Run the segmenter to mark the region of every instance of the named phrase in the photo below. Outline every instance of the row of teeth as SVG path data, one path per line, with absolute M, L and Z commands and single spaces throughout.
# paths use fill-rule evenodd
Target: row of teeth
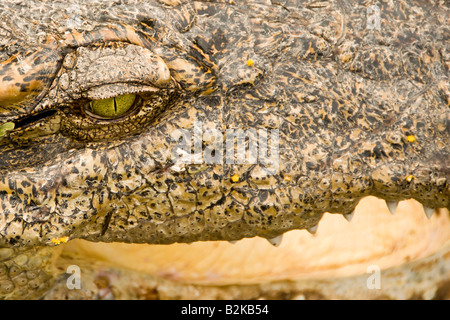
M 284 234 L 282 234 L 278 236 L 270 239 L 266 239 L 270 244 L 276 247 L 280 246 L 282 241 L 283 235 Z M 386 203 L 387 207 L 392 215 L 394 215 L 396 211 L 398 205 L 398 201 L 386 201 Z M 435 209 L 424 206 L 423 205 L 423 209 L 427 218 L 430 219 L 434 213 Z M 315 235 L 317 231 L 318 227 L 318 224 L 314 226 L 306 229 L 310 234 Z M 355 212 L 355 210 L 354 209 L 351 213 L 347 214 L 343 214 L 344 218 L 348 221 L 350 222 L 352 219 Z M 238 241 L 229 241 L 230 243 L 234 244 Z

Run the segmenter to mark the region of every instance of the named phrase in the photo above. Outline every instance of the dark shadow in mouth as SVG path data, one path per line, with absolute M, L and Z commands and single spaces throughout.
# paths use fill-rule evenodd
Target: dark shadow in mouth
M 22 128 L 23 128 L 33 123 L 35 123 L 46 118 L 53 116 L 58 111 L 55 109 L 51 109 L 49 110 L 45 110 L 40 112 L 36 114 L 30 115 L 20 119 L 16 122 L 15 123 L 15 129 Z

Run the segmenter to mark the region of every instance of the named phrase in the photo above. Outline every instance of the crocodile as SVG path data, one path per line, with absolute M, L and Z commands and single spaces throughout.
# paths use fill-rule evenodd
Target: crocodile
M 5 1 L 0 2 L 0 293 L 2 299 L 142 298 L 213 299 L 300 298 L 385 298 L 390 299 L 449 298 L 450 276 L 449 226 L 450 190 L 450 81 L 450 9 L 447 1 L 364 1 L 262 0 L 186 1 L 182 0 L 124 1 Z M 368 226 L 400 236 L 398 243 L 380 244 L 389 254 L 415 231 L 420 239 L 442 239 L 422 256 L 412 254 L 381 270 L 382 289 L 369 290 L 368 274 L 345 273 L 323 277 L 307 272 L 302 279 L 288 272 L 291 259 L 322 260 L 332 255 L 335 247 L 323 252 L 305 229 L 338 245 L 341 221 L 333 231 L 321 225 L 325 219 L 350 218 L 357 212 L 349 226 L 355 225 L 350 241 L 354 246 L 370 236 L 355 221 L 370 211 L 377 211 Z M 210 259 L 229 271 L 233 259 L 242 278 L 223 282 Z M 192 268 L 193 261 L 205 264 L 200 282 L 182 277 L 182 270 Z M 158 260 L 163 254 L 166 265 L 155 273 L 140 270 L 141 263 Z M 69 265 L 81 269 L 82 288 L 74 288 L 73 273 L 65 272 Z M 402 210 L 421 212 L 409 230 Z M 291 241 L 303 250 L 276 256 Z M 129 260 L 142 247 L 149 252 L 139 263 Z M 343 258 L 344 269 L 351 257 L 359 258 L 369 247 Z M 237 259 L 239 246 L 248 246 L 243 257 Z M 380 210 L 399 211 L 386 219 Z M 243 269 L 252 261 L 258 265 L 248 272 Z M 281 277 L 266 277 L 282 268 Z M 252 278 L 257 268 L 270 268 Z M 183 252 L 192 258 L 183 264 Z M 390 228 L 388 220 L 399 222 Z

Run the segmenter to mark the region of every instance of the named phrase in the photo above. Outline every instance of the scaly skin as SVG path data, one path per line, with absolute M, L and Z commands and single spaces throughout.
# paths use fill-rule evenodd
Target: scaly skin
M 49 266 L 57 251 L 54 246 L 69 239 L 82 238 L 90 241 L 165 244 L 206 240 L 234 240 L 257 236 L 273 238 L 289 230 L 314 228 L 325 211 L 350 215 L 361 198 L 372 195 L 391 201 L 413 198 L 430 208 L 450 208 L 450 157 L 449 7 L 441 2 L 398 1 L 380 4 L 381 26 L 379 30 L 367 27 L 367 3 L 343 2 L 312 4 L 307 1 L 295 1 L 278 4 L 241 2 L 159 1 L 107 6 L 85 1 L 69 6 L 64 3 L 35 1 L 18 4 L 4 0 L 0 5 L 0 125 L 15 123 L 15 129 L 3 132 L 0 142 L 0 269 L 0 295 L 7 298 L 36 298 L 44 295 L 56 274 Z M 177 129 L 192 129 L 196 121 L 203 122 L 203 133 L 208 129 L 279 130 L 278 166 L 273 172 L 264 160 L 253 164 L 179 164 L 172 158 L 178 142 L 169 136 Z M 137 92 L 143 102 L 127 115 L 111 121 L 89 116 L 83 109 L 88 101 L 122 95 Z M 214 140 L 207 135 L 203 136 L 203 152 L 214 148 Z M 19 284 L 15 275 L 36 272 Z

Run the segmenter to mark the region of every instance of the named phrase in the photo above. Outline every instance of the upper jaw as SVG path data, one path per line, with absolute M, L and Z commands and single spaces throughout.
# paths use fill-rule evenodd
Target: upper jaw
M 391 126 L 379 124 L 374 130 L 364 130 L 356 123 L 327 125 L 320 116 L 310 116 L 308 122 L 318 121 L 305 128 L 292 125 L 304 120 L 314 106 L 307 104 L 283 104 L 283 108 L 264 99 L 250 100 L 219 93 L 204 97 L 186 96 L 169 110 L 164 111 L 156 121 L 141 134 L 118 141 L 88 143 L 74 148 L 65 136 L 57 135 L 56 139 L 61 145 L 47 161 L 34 165 L 3 169 L 0 178 L 0 203 L 2 207 L 0 244 L 6 246 L 37 245 L 53 245 L 60 239 L 82 238 L 94 241 L 109 241 L 160 243 L 187 242 L 202 240 L 235 240 L 247 237 L 260 236 L 272 239 L 291 229 L 314 229 L 324 212 L 341 213 L 349 217 L 361 198 L 373 195 L 392 202 L 413 198 L 432 209 L 450 207 L 448 111 L 430 113 L 431 122 L 425 126 L 408 124 L 409 116 L 403 113 L 414 114 L 413 123 L 424 123 L 423 114 L 402 108 L 398 114 L 385 115 L 396 119 Z M 266 142 L 267 158 L 258 155 L 256 161 L 239 163 L 235 146 L 231 147 L 232 161 L 227 156 L 227 132 L 242 130 L 246 135 L 244 142 L 259 148 Z M 175 156 L 180 146 L 174 134 L 181 131 L 191 135 L 193 144 L 188 146 L 193 155 L 190 162 L 180 163 Z M 211 163 L 205 163 L 205 153 L 220 142 L 218 150 L 223 150 L 222 157 Z M 339 118 L 340 111 L 329 111 L 326 116 Z M 254 96 L 259 96 L 262 84 L 255 88 Z M 30 141 L 28 148 L 41 141 Z M 21 152 L 16 147 L 9 152 Z
M 6 172 L 0 180 L 2 192 L 0 196 L 3 212 L 1 223 L 3 236 L 0 240 L 4 246 L 35 245 L 54 245 L 58 239 L 82 238 L 94 241 L 111 241 L 157 243 L 190 242 L 201 240 L 237 240 L 245 237 L 262 236 L 272 240 L 276 244 L 276 237 L 290 229 L 314 229 L 324 212 L 340 213 L 349 217 L 361 198 L 374 195 L 387 200 L 390 208 L 395 208 L 393 202 L 413 197 L 428 208 L 450 208 L 450 188 L 448 182 L 448 168 L 445 148 L 426 158 L 421 154 L 411 153 L 407 161 L 372 161 L 349 152 L 323 156 L 315 167 L 291 157 L 292 150 L 284 139 L 279 142 L 279 168 L 274 173 L 261 164 L 189 164 L 177 167 L 172 157 L 175 144 L 165 139 L 166 131 L 174 129 L 178 119 L 175 111 L 163 127 L 160 123 L 146 134 L 128 140 L 109 149 L 97 150 L 86 148 L 65 155 L 52 164 L 15 172 Z M 316 155 L 312 150 L 310 154 L 301 154 L 304 158 Z M 205 121 L 203 126 L 210 126 L 210 122 Z M 328 164 L 321 168 L 320 163 Z

